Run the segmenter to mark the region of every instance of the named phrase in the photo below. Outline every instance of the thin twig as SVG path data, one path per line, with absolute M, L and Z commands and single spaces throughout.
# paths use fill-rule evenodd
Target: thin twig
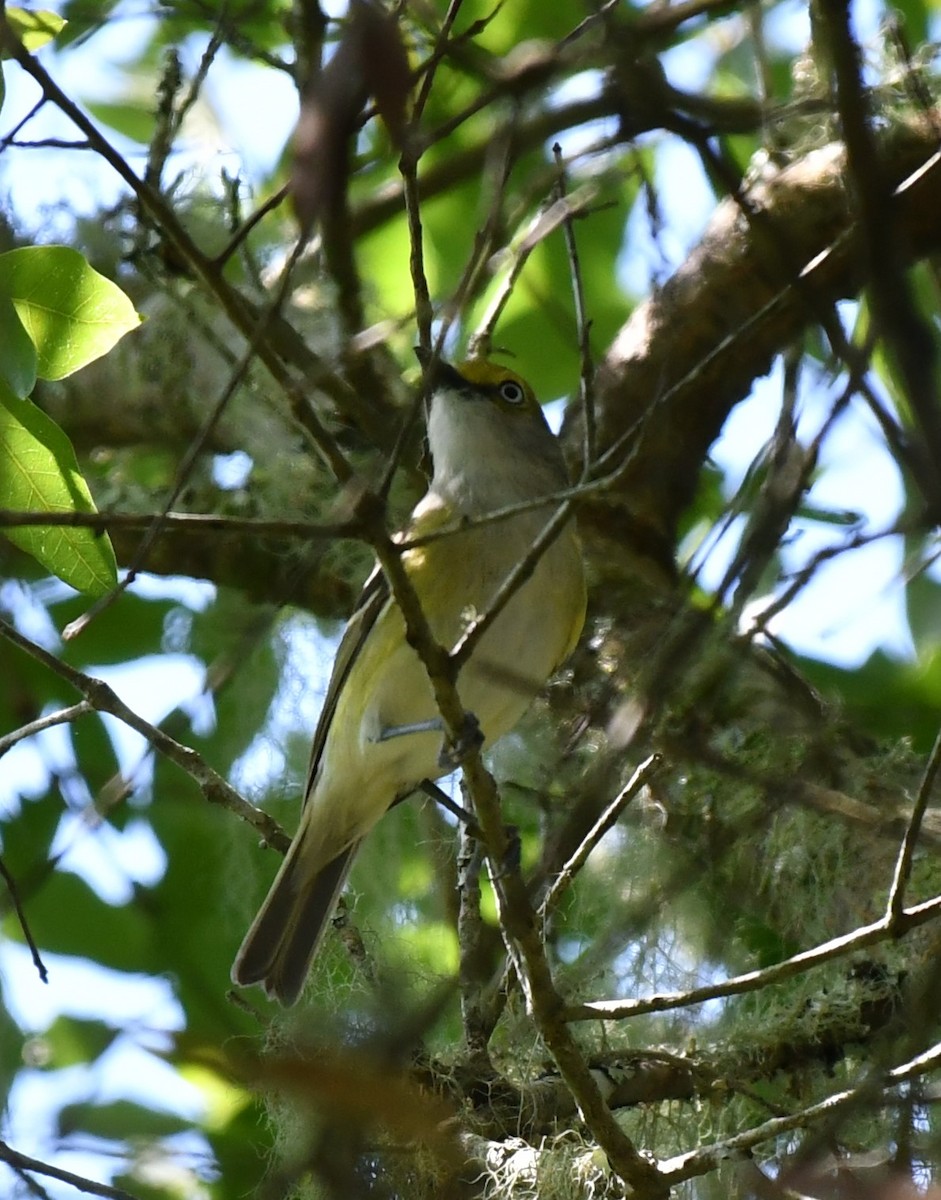
M 409 263 L 414 297 L 419 349 L 430 352 L 433 309 L 424 268 L 423 238 L 418 191 L 417 170 L 418 156 L 407 150 L 400 159 L 400 169 L 405 185 L 406 211 L 410 248 Z M 385 466 L 377 494 L 383 500 L 387 499 L 395 476 L 419 417 L 427 401 L 431 373 L 440 354 L 441 342 L 440 338 L 430 359 L 423 367 L 421 384 L 400 424 L 392 451 Z M 407 144 L 413 136 L 409 130 L 406 135 Z
M 479 1061 L 489 1061 L 488 1041 L 490 1031 L 482 1014 L 481 997 L 490 975 L 485 939 L 486 927 L 481 914 L 480 874 L 485 851 L 478 835 L 461 822 L 458 830 L 457 875 L 459 904 L 457 930 L 460 959 L 458 978 L 460 990 L 461 1013 L 465 1042 L 469 1056 Z
M 722 982 L 673 993 L 663 993 L 640 999 L 589 1002 L 569 1008 L 565 1017 L 570 1021 L 599 1020 L 621 1020 L 648 1013 L 661 1012 L 698 1005 L 714 999 L 722 999 L 759 990 L 767 986 L 798 975 L 851 952 L 891 938 L 895 939 L 941 916 L 941 896 L 937 896 L 912 908 L 903 910 L 894 922 L 885 915 L 877 921 L 835 938 L 766 968 L 735 976 Z
M 20 927 L 30 951 L 32 960 L 43 983 L 48 983 L 48 971 L 43 962 L 37 945 L 33 937 L 18 891 L 15 879 L 7 868 L 0 855 L 0 875 L 6 884 Z
M 23 1154 L 15 1150 L 5 1142 L 0 1139 L 0 1161 L 4 1161 L 15 1170 L 22 1172 L 32 1172 L 68 1184 L 84 1194 L 101 1197 L 105 1200 L 138 1200 L 135 1196 L 123 1189 L 100 1183 L 32 1157 Z
M 512 113 L 492 138 L 490 151 L 483 166 L 484 189 L 489 190 L 490 196 L 485 218 L 477 230 L 459 281 L 452 294 L 440 309 L 437 345 L 443 348 L 455 322 L 461 317 L 475 297 L 479 295 L 491 273 L 498 238 L 504 234 L 504 204 L 516 148 L 515 129 L 519 119 L 518 107 L 514 106 Z M 468 357 L 488 356 L 491 348 L 488 337 L 471 337 L 468 346 Z
M 279 312 L 287 296 L 292 272 L 304 248 L 304 241 L 300 238 L 286 261 L 278 284 L 268 304 L 262 309 L 245 350 L 232 371 L 214 406 L 196 435 L 189 444 L 178 466 L 174 482 L 161 513 L 146 531 L 123 576 L 113 588 L 63 630 L 63 640 L 69 641 L 80 635 L 92 620 L 113 605 L 133 582 L 145 564 L 150 551 L 163 529 L 166 514 L 171 511 L 187 484 L 199 458 L 226 409 L 243 382 L 256 357 L 258 347 L 267 334 L 270 324 Z
M 920 519 L 911 522 L 911 530 L 907 523 L 894 523 L 888 528 L 871 532 L 857 532 L 838 545 L 827 546 L 820 550 L 793 575 L 786 589 L 750 620 L 749 632 L 752 637 L 759 632 L 766 633 L 773 618 L 790 605 L 794 599 L 811 581 L 815 574 L 834 558 L 857 549 L 864 548 L 886 538 L 897 537 L 924 527 Z
M 47 102 L 47 97 L 43 94 L 25 115 L 21 119 L 0 141 L 0 152 L 13 144 L 17 135 L 38 113 Z
M 424 795 L 440 808 L 442 808 L 454 818 L 460 827 L 466 830 L 474 837 L 478 839 L 482 837 L 481 831 L 474 818 L 473 813 L 456 802 L 433 780 L 423 779 L 416 790 Z
M 95 710 L 84 700 L 76 704 L 36 719 L 4 736 L 0 737 L 0 758 L 20 741 L 60 724 L 71 722 L 82 716 Z
M 119 513 L 106 511 L 90 512 L 43 512 L 0 509 L 0 528 L 23 526 L 54 527 L 83 527 L 106 530 L 113 529 L 133 530 L 149 528 L 155 521 L 162 521 L 166 527 L 176 532 L 199 535 L 209 532 L 318 540 L 333 540 L 343 538 L 363 538 L 358 525 L 351 521 L 328 523 L 298 520 L 235 517 L 215 514 L 173 512 Z
M 532 574 L 544 553 L 573 517 L 573 507 L 571 502 L 565 502 L 555 512 L 525 554 L 506 577 L 484 613 L 470 621 L 461 637 L 451 650 L 451 657 L 458 667 L 465 664 L 486 632 L 522 585 Z
M 462 6 L 463 0 L 449 0 L 449 5 L 435 39 L 435 43 L 429 56 L 422 64 L 422 78 L 414 104 L 412 121 L 417 125 L 423 113 L 430 94 L 437 68 L 447 53 L 451 30 Z
M 596 430 L 594 399 L 594 381 L 595 373 L 590 344 L 591 319 L 587 315 L 583 279 L 574 229 L 573 213 L 567 211 L 562 224 L 571 280 L 580 358 L 579 399 L 583 420 L 583 460 L 581 478 L 588 479 L 595 456 Z M 566 193 L 565 165 L 560 144 L 554 143 L 553 151 L 558 171 L 558 200 L 564 200 Z
M 415 304 L 415 312 L 419 345 L 425 350 L 430 350 L 433 309 L 424 266 L 423 234 L 417 172 L 420 155 L 414 127 L 410 126 L 406 133 L 406 148 L 401 157 L 399 166 L 402 179 L 409 243 L 409 265 Z
M 170 132 L 171 140 L 176 137 L 187 114 L 198 100 L 200 91 L 208 75 L 209 70 L 224 42 L 223 25 L 228 15 L 228 4 L 224 3 L 218 19 L 201 57 L 199 64 L 187 91 L 173 115 L 173 122 Z
M 582 868 L 597 844 L 616 823 L 625 807 L 639 792 L 662 766 L 663 759 L 660 754 L 654 753 L 638 766 L 625 786 L 602 812 L 595 823 L 563 866 L 540 906 L 540 916 L 543 920 L 557 904 L 562 894 Z
M 159 190 L 164 169 L 172 150 L 173 139 L 177 131 L 173 121 L 173 109 L 177 93 L 182 83 L 182 68 L 178 49 L 172 46 L 168 51 L 161 73 L 156 85 L 156 103 L 154 113 L 154 128 L 149 144 L 143 176 L 144 182 Z M 137 229 L 137 238 L 143 233 L 143 221 Z
M 941 763 L 941 729 L 939 729 L 927 763 L 900 847 L 889 895 L 886 916 L 886 920 L 892 928 L 903 915 L 905 891 L 910 878 L 921 825 L 931 796 Z
M 858 1104 L 860 1100 L 872 1093 L 872 1080 L 867 1078 L 857 1087 L 833 1094 L 818 1102 L 785 1116 L 775 1117 L 759 1125 L 722 1140 L 661 1162 L 660 1167 L 662 1174 L 671 1186 L 713 1170 L 720 1162 L 746 1155 L 756 1145 L 812 1123 L 817 1120 Z M 941 1063 L 941 1044 L 936 1044 L 927 1051 L 887 1072 L 880 1088 L 881 1092 L 937 1069 Z
M 17 140 L 9 142 L 11 147 L 17 149 L 59 149 L 79 151 L 88 151 L 94 148 L 89 140 L 73 140 L 55 137 L 49 137 L 33 140 Z
M 585 184 L 571 195 L 545 204 L 535 213 L 526 226 L 513 240 L 504 255 L 508 265 L 502 282 L 469 342 L 469 350 L 472 357 L 478 347 L 486 348 L 492 339 L 492 332 L 512 294 L 529 257 L 539 244 L 568 219 L 588 208 L 597 198 L 598 190 L 595 184 Z
M 278 207 L 286 200 L 290 193 L 290 185 L 285 184 L 275 192 L 252 213 L 232 235 L 230 239 L 219 253 L 211 260 L 214 266 L 221 268 L 225 264 L 260 221 L 269 213 Z
M 424 146 L 419 136 L 420 119 L 429 96 L 437 66 L 446 51 L 450 32 L 463 0 L 451 0 L 431 54 L 422 67 L 423 75 L 411 118 L 405 131 L 404 148 L 399 164 L 409 241 L 409 266 L 415 305 L 415 316 L 420 350 L 432 356 L 423 371 L 422 384 L 402 422 L 378 490 L 379 497 L 387 497 L 413 429 L 427 398 L 428 380 L 443 347 L 446 329 L 441 328 L 436 344 L 432 348 L 432 328 L 434 313 L 424 265 L 424 248 L 418 168 Z

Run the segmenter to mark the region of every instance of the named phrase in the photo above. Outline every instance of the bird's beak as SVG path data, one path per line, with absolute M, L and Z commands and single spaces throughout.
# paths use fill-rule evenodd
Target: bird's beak
M 466 390 L 467 382 L 452 365 L 441 359 L 434 359 L 431 352 L 420 346 L 415 346 L 415 353 L 428 379 L 429 393 L 433 393 L 442 388 L 446 387 L 456 390 Z

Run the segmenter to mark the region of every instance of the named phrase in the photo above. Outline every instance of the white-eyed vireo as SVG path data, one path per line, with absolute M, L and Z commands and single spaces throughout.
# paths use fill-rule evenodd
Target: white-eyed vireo
M 236 957 L 231 976 L 236 984 L 263 983 L 268 993 L 287 1005 L 297 1000 L 359 843 L 386 811 L 422 781 L 443 775 L 441 726 L 426 669 L 406 638 L 403 618 L 379 569 L 369 579 L 338 649 L 323 710 L 314 737 L 300 828 L 266 898 Z M 569 482 L 561 451 L 529 386 L 515 372 L 477 359 L 455 367 L 440 362 L 432 373 L 428 436 L 434 471 L 430 488 L 413 512 L 405 537 L 413 539 L 502 508 L 559 492 Z M 576 643 L 585 616 L 585 590 L 581 552 L 572 522 L 548 546 L 529 577 L 499 613 L 460 672 L 457 687 L 464 708 L 476 716 L 486 746 L 510 730 Z M 448 649 L 458 641 L 472 617 L 484 614 L 504 580 L 532 546 L 555 508 L 546 504 L 501 521 L 461 530 L 404 551 L 402 559 L 435 639 Z

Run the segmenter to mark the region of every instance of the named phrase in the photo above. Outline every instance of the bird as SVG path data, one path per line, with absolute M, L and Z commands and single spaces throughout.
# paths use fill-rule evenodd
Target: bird
M 404 618 L 378 565 L 367 581 L 339 645 L 313 741 L 299 827 L 269 891 L 236 956 L 231 973 L 235 985 L 262 984 L 270 998 L 290 1007 L 301 993 L 361 841 L 389 809 L 425 782 L 450 773 L 454 764 L 444 752 L 443 727 L 424 663 L 407 639 Z M 534 544 L 559 503 L 533 504 L 570 486 L 561 449 L 529 384 L 516 372 L 482 357 L 455 364 L 425 356 L 428 387 L 427 441 L 433 470 L 430 485 L 397 539 L 407 545 L 400 556 L 434 639 L 447 650 L 455 645 L 475 617 L 483 616 L 506 578 Z M 574 520 L 570 520 L 547 546 L 533 570 L 493 620 L 458 673 L 456 687 L 463 709 L 476 719 L 484 750 L 510 730 L 575 646 L 585 621 L 586 591 L 583 558 Z M 474 524 L 476 518 L 516 504 L 521 510 L 499 521 Z

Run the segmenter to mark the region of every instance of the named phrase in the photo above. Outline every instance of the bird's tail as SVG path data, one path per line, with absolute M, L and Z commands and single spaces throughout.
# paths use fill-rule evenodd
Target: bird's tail
M 239 985 L 262 983 L 268 995 L 288 1006 L 295 1003 L 302 989 L 312 962 L 319 948 L 359 843 L 349 846 L 312 876 L 298 851 L 304 840 L 299 835 L 292 844 L 261 908 L 245 937 L 233 964 L 231 975 L 233 982 Z

